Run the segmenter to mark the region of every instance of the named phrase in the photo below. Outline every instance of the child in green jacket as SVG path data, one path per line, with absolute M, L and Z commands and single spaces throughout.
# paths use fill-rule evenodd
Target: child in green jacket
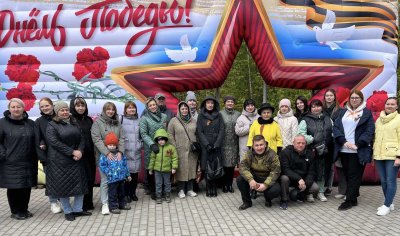
M 175 174 L 176 170 L 178 167 L 178 159 L 177 152 L 174 146 L 168 143 L 168 135 L 165 129 L 160 129 L 156 131 L 154 139 L 157 144 L 159 150 L 156 154 L 154 151 L 151 154 L 148 168 L 150 174 L 155 174 L 156 192 L 156 203 L 161 205 L 162 201 L 161 199 L 162 189 L 162 185 L 164 184 L 165 197 L 168 204 L 171 200 L 170 196 L 171 188 L 171 184 L 170 180 L 171 174 Z

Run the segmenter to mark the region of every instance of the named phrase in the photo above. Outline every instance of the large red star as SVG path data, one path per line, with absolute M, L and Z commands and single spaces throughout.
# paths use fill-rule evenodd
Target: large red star
M 179 65 L 169 65 L 154 67 L 129 67 L 114 69 L 112 77 L 115 81 L 142 101 L 158 92 L 163 92 L 166 96 L 169 108 L 175 110 L 178 100 L 170 92 L 182 92 L 190 90 L 198 90 L 214 88 L 221 86 L 225 80 L 243 40 L 245 41 L 262 77 L 268 85 L 280 87 L 303 89 L 320 89 L 331 87 L 362 88 L 381 72 L 383 67 L 379 61 L 361 61 L 339 60 L 335 61 L 285 60 L 261 0 L 234 0 L 228 2 L 217 36 L 213 43 L 210 54 L 205 62 Z

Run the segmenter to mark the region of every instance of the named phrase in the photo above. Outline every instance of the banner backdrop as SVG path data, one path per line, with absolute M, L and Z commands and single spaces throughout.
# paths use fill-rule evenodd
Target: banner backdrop
M 83 0 L 37 0 L 1 0 L 0 5 L 0 106 L 5 109 L 8 99 L 18 97 L 25 101 L 27 110 L 31 117 L 39 116 L 38 100 L 43 97 L 66 100 L 79 95 L 89 100 L 90 115 L 97 116 L 105 100 L 115 100 L 121 112 L 123 102 L 130 100 L 142 101 L 158 92 L 163 92 L 167 98 L 168 106 L 175 111 L 178 100 L 170 93 L 215 88 L 223 84 L 244 39 L 257 65 L 261 75 L 269 86 L 321 90 L 325 88 L 334 88 L 341 92 L 356 88 L 361 89 L 367 99 L 377 91 L 396 96 L 397 86 L 396 68 L 398 55 L 397 42 L 397 1 L 285 0 L 172 0 L 168 1 L 146 0 L 109 0 L 105 1 Z M 143 105 L 139 103 L 139 110 L 143 110 Z M 341 102 L 347 97 L 342 95 Z

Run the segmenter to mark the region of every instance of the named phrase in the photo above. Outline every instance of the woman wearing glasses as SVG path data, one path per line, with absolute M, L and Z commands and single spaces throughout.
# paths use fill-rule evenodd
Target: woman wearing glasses
M 359 195 L 359 190 L 364 170 L 367 163 L 371 162 L 372 154 L 372 140 L 374 135 L 375 129 L 374 121 L 371 113 L 366 107 L 363 94 L 360 90 L 353 90 L 350 94 L 346 108 L 340 111 L 338 117 L 335 121 L 333 129 L 333 133 L 335 141 L 334 160 L 340 158 L 345 176 L 347 181 L 346 200 L 339 206 L 338 210 L 347 210 L 358 204 L 357 199 Z

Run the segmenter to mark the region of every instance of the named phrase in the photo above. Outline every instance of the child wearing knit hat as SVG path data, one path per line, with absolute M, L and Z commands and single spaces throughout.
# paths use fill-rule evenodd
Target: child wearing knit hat
M 127 164 L 127 160 L 125 156 L 119 157 L 118 144 L 119 143 L 118 138 L 115 133 L 111 132 L 105 136 L 104 142 L 107 148 L 113 157 L 108 159 L 108 155 L 100 154 L 100 167 L 101 171 L 107 175 L 108 187 L 108 203 L 111 213 L 116 214 L 120 214 L 120 210 L 130 210 L 131 208 L 125 201 L 124 182 L 126 181 L 124 180 L 131 181 L 130 173 Z

